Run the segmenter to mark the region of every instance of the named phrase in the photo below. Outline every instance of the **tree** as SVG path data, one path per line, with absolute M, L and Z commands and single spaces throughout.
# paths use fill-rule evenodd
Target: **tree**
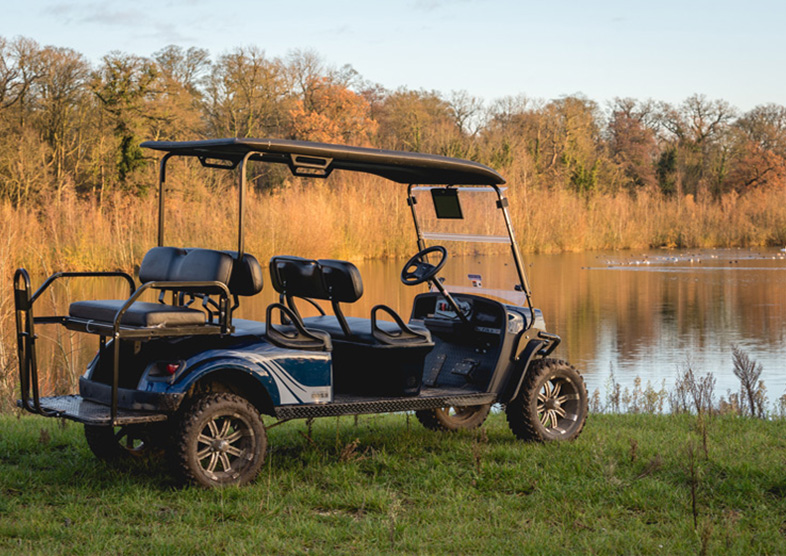
M 116 149 L 116 170 L 118 179 L 123 183 L 130 174 L 143 163 L 143 154 L 139 145 L 139 137 L 143 132 L 148 103 L 155 94 L 154 85 L 158 76 L 156 65 L 151 60 L 133 55 L 114 52 L 103 58 L 103 66 L 92 75 L 91 89 L 100 102 L 104 110 L 110 115 L 117 144 Z
M 270 60 L 266 58 L 263 51 L 254 47 L 237 49 L 221 57 L 214 66 L 207 81 L 204 105 L 207 118 L 208 134 L 215 137 L 259 137 L 284 135 L 288 124 L 288 112 L 290 95 L 284 65 L 277 59 Z
M 187 50 L 177 45 L 170 45 L 154 53 L 153 57 L 163 75 L 177 83 L 191 95 L 197 97 L 201 94 L 200 88 L 211 66 L 208 50 L 190 46 Z
M 656 182 L 654 161 L 658 153 L 654 130 L 646 126 L 645 122 L 649 112 L 646 106 L 641 111 L 636 109 L 636 102 L 629 99 L 616 99 L 613 111 L 608 126 L 609 137 L 608 142 L 609 152 L 614 162 L 619 165 L 626 178 L 626 184 L 629 189 L 649 188 L 655 186 Z
M 383 148 L 398 149 L 439 154 L 447 154 L 451 137 L 455 137 L 457 131 L 450 107 L 436 92 L 418 91 L 400 89 L 387 95 L 379 108 L 377 118 L 379 125 L 378 135 L 380 144 Z
M 191 47 L 187 51 L 178 46 L 171 45 L 154 54 L 158 76 L 151 87 L 156 93 L 150 100 L 146 117 L 150 127 L 150 138 L 156 140 L 180 140 L 197 137 L 205 133 L 201 107 L 203 97 L 201 86 L 210 67 L 210 63 L 207 50 Z
M 370 108 L 365 98 L 340 85 L 333 83 L 327 78 L 323 77 L 308 85 L 308 102 L 304 99 L 298 99 L 290 111 L 293 138 L 323 142 L 343 142 L 366 146 L 377 129 L 377 123 L 370 118 Z
M 82 55 L 71 49 L 51 47 L 47 46 L 40 53 L 41 73 L 33 88 L 35 105 L 39 113 L 38 120 L 43 137 L 49 146 L 53 165 L 53 174 L 59 190 L 62 186 L 62 182 L 68 156 L 80 156 L 81 146 L 82 124 L 75 119 L 86 101 L 85 86 L 90 73 L 89 65 Z
M 716 196 L 722 193 L 722 188 L 728 168 L 728 146 L 725 141 L 729 126 L 736 114 L 735 110 L 724 100 L 709 100 L 703 95 L 692 95 L 677 107 L 664 103 L 660 103 L 658 120 L 665 133 L 663 141 L 675 148 L 677 181 L 678 187 L 682 193 L 695 194 L 709 192 Z

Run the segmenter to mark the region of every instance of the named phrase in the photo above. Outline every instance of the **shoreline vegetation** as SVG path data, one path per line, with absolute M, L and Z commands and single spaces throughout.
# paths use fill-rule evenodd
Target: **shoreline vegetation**
M 508 193 L 519 246 L 523 254 L 611 250 L 779 247 L 786 246 L 786 204 L 781 191 L 760 191 L 742 196 L 730 192 L 720 202 L 695 200 L 691 195 L 678 199 L 642 193 L 635 197 L 597 193 L 582 198 L 563 190 L 532 191 L 512 184 Z M 276 254 L 293 253 L 308 257 L 331 257 L 355 260 L 408 257 L 411 253 L 414 235 L 403 186 L 355 176 L 343 181 L 306 183 L 299 180 L 271 192 L 251 191 L 247 199 L 246 249 L 263 261 Z M 15 267 L 22 266 L 38 274 L 56 270 L 133 270 L 148 249 L 156 244 L 157 195 L 141 197 L 118 193 L 102 200 L 65 195 L 40 207 L 14 207 L 7 203 L 0 205 L 0 249 L 3 275 L 10 277 Z M 196 185 L 188 190 L 171 192 L 166 225 L 166 244 L 232 248 L 236 240 L 236 189 L 209 190 Z M 457 255 L 474 254 L 457 245 L 450 251 Z

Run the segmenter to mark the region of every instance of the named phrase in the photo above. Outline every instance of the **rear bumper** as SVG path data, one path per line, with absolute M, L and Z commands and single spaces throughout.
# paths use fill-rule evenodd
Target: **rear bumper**
M 74 395 L 61 396 L 40 398 L 41 415 L 68 419 L 88 425 L 101 426 L 139 424 L 166 421 L 169 414 L 158 412 L 134 411 L 119 409 L 114 422 L 111 415 L 111 408 L 107 405 L 85 400 L 82 396 Z M 22 401 L 18 400 L 17 405 L 23 407 Z M 39 413 L 32 409 L 33 413 Z
M 118 388 L 118 409 L 132 411 L 174 413 L 179 407 L 186 394 L 157 393 L 130 389 Z M 97 382 L 81 377 L 79 381 L 79 392 L 85 400 L 108 406 L 111 404 L 112 389 L 110 385 Z

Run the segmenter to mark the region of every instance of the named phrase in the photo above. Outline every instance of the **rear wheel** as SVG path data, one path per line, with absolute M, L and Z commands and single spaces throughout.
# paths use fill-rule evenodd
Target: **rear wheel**
M 174 433 L 175 442 L 171 453 L 175 471 L 183 480 L 205 487 L 210 487 L 247 484 L 256 477 L 264 461 L 267 445 L 266 431 L 259 411 L 245 399 L 235 394 L 223 393 L 213 393 L 199 398 L 185 408 Z
M 518 396 L 506 406 L 506 414 L 508 423 L 513 433 L 522 440 L 533 441 L 572 440 L 578 437 L 586 421 L 588 410 L 587 392 L 582 378 L 578 371 L 565 361 L 553 359 L 541 359 L 533 363 L 528 370 Z
M 140 461 L 160 457 L 163 453 L 163 433 L 157 432 L 153 425 L 130 425 L 114 427 L 108 426 L 85 425 L 84 433 L 89 448 L 98 459 L 110 463 L 117 463 L 125 461 Z M 163 430 L 164 424 L 158 423 L 159 430 Z
M 491 404 L 485 404 L 474 406 L 451 406 L 443 408 L 416 411 L 416 417 L 424 427 L 433 430 L 449 431 L 468 430 L 474 429 L 480 426 L 485 420 L 490 412 Z

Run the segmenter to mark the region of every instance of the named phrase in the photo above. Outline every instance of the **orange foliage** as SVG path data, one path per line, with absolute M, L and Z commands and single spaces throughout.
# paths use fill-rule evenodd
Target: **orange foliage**
M 786 159 L 751 141 L 747 141 L 742 148 L 742 152 L 726 180 L 729 187 L 741 193 L 751 189 L 768 187 L 781 188 L 786 186 Z
M 376 133 L 377 124 L 370 116 L 370 106 L 364 98 L 341 85 L 336 84 L 324 77 L 311 81 L 308 98 L 297 100 L 294 108 L 289 111 L 292 119 L 293 135 L 298 139 L 331 143 L 339 143 L 344 142 L 357 145 L 368 145 L 372 136 Z

